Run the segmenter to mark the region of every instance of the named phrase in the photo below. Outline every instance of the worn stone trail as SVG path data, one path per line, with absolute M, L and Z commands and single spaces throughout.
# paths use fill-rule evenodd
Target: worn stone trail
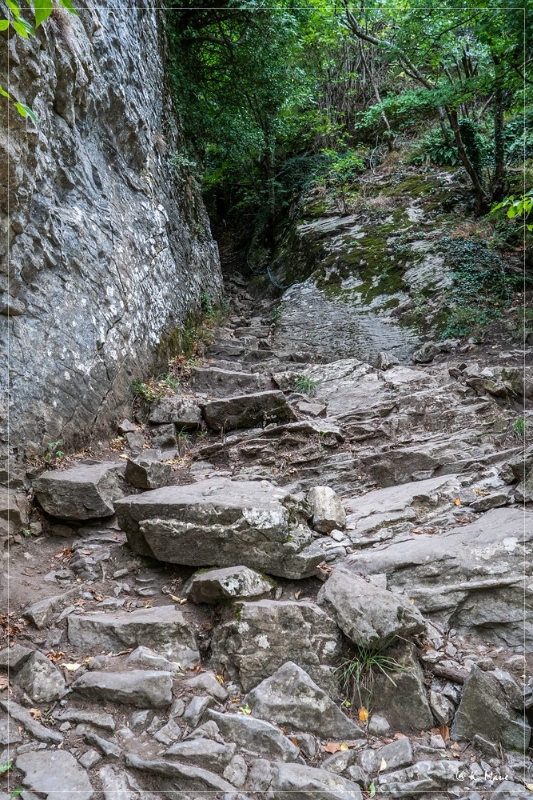
M 180 389 L 138 407 L 134 420 L 120 424 L 121 439 L 99 459 L 78 458 L 33 478 L 34 508 L 28 509 L 22 487 L 14 487 L 4 498 L 27 536 L 10 529 L 9 614 L 3 617 L 5 647 L 0 650 L 0 763 L 13 762 L 0 783 L 0 800 L 21 787 L 23 800 L 70 798 L 77 800 L 199 799 L 234 800 L 356 800 L 361 797 L 480 800 L 533 797 L 533 769 L 528 755 L 533 711 L 531 579 L 533 456 L 511 434 L 520 373 L 482 364 L 452 341 L 434 362 L 426 345 L 412 361 L 404 343 L 369 363 L 350 357 L 335 360 L 317 345 L 312 355 L 294 348 L 303 322 L 299 314 L 292 334 L 290 309 L 279 325 L 270 324 L 270 304 L 252 300 L 238 274 L 227 281 L 233 312 L 202 360 L 183 371 Z M 373 654 L 374 682 L 349 683 L 349 671 L 364 652 Z

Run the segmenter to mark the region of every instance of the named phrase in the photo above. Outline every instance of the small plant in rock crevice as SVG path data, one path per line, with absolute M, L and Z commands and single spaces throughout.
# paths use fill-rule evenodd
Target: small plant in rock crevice
M 301 375 L 296 378 L 295 385 L 296 390 L 301 393 L 307 394 L 311 396 L 314 394 L 317 386 L 317 381 L 307 376 Z
M 517 440 L 522 441 L 526 438 L 527 428 L 528 428 L 527 421 L 524 417 L 519 417 L 514 421 L 513 426 L 513 435 Z
M 46 452 L 44 456 L 44 460 L 48 466 L 59 464 L 62 461 L 65 455 L 63 451 L 60 449 L 61 443 L 59 440 L 54 442 L 50 442 L 47 447 Z
M 341 692 L 345 694 L 350 704 L 364 707 L 372 697 L 373 685 L 376 677 L 383 675 L 395 685 L 393 674 L 406 671 L 406 667 L 402 666 L 395 658 L 387 654 L 391 646 L 397 641 L 398 637 L 392 637 L 382 643 L 371 645 L 360 644 L 355 645 L 335 670 Z

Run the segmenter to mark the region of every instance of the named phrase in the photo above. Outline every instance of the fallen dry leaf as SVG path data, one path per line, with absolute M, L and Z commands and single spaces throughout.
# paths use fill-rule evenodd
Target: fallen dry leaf
M 0 675 L 0 691 L 5 691 L 8 687 L 9 685 L 7 676 L 3 675 Z
M 291 742 L 299 749 L 300 749 L 297 739 L 294 737 L 289 737 Z
M 63 663 L 60 665 L 69 671 L 75 671 L 79 669 L 82 665 L 79 663 Z
M 381 764 L 380 762 L 379 772 L 381 772 L 387 769 L 387 763 L 384 758 L 381 758 Z
M 341 751 L 341 743 L 335 742 L 330 742 L 323 747 L 325 753 L 332 754 Z
M 369 718 L 369 714 L 368 710 L 364 707 L 360 707 L 358 711 L 358 717 L 361 722 L 367 722 L 368 718 Z
M 300 590 L 294 593 L 294 599 L 297 600 L 298 600 L 301 595 L 301 590 Z
M 394 736 L 395 739 L 399 739 L 408 738 L 406 735 L 400 732 L 397 732 Z
M 29 712 L 33 719 L 38 720 L 41 718 L 42 714 L 41 710 L 36 708 L 31 708 L 30 707 Z
M 459 506 L 461 505 L 461 501 L 460 498 L 455 498 L 454 503 L 454 505 Z
M 46 654 L 47 658 L 53 662 L 53 663 L 57 663 L 59 661 L 64 657 L 64 653 L 61 651 L 51 651 Z
M 449 740 L 450 738 L 450 730 L 448 726 L 446 725 L 440 725 L 439 730 L 440 734 L 445 742 Z

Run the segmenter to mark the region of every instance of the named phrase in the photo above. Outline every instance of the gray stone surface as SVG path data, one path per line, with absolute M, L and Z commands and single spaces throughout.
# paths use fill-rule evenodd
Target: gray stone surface
M 448 784 L 453 784 L 457 779 L 459 773 L 464 769 L 464 765 L 460 761 L 440 760 L 438 761 L 421 761 L 402 770 L 381 775 L 376 779 L 376 787 L 380 793 L 384 793 L 392 798 L 404 797 L 410 800 L 426 791 L 436 790 L 446 788 Z
M 159 708 L 168 706 L 172 701 L 172 674 L 159 671 L 141 670 L 131 670 L 127 672 L 86 672 L 71 685 L 72 690 L 87 698 L 93 699 L 97 698 L 114 702 L 133 705 L 142 708 Z
M 193 697 L 187 706 L 183 715 L 183 721 L 192 728 L 194 728 L 200 723 L 206 712 L 214 703 L 213 697 L 210 695 L 205 696 L 199 695 Z
M 280 759 L 284 761 L 296 761 L 300 759 L 299 750 L 277 727 L 265 721 L 241 714 L 226 714 L 210 709 L 207 713 L 208 718 L 216 722 L 222 736 L 227 741 L 234 742 L 241 748 L 250 753 L 264 756 L 273 759 Z
M 533 595 L 529 586 L 529 577 L 533 568 L 533 513 L 515 508 L 502 508 L 489 511 L 479 519 L 467 525 L 442 531 L 438 536 L 423 534 L 398 543 L 383 544 L 348 557 L 347 565 L 356 572 L 364 574 L 386 574 L 389 588 L 405 592 L 425 616 L 435 619 L 446 627 L 454 627 L 459 630 L 479 632 L 481 636 L 511 647 L 524 646 L 531 646 L 533 639 Z
M 508 749 L 522 751 L 529 741 L 532 730 L 522 715 L 510 705 L 504 689 L 494 673 L 482 671 L 474 665 L 464 685 L 460 704 L 451 729 L 452 738 L 462 741 L 472 739 L 477 734 Z
M 179 394 L 173 394 L 156 401 L 152 404 L 148 418 L 150 423 L 155 424 L 165 424 L 172 423 L 181 428 L 197 428 L 201 423 L 201 411 L 194 399 L 185 397 Z
M 199 192 L 186 177 L 169 167 L 168 156 L 182 148 L 171 97 L 165 88 L 165 41 L 160 13 L 153 4 L 135 10 L 117 9 L 111 16 L 104 7 L 81 7 L 78 16 L 67 16 L 47 22 L 47 36 L 23 40 L 13 37 L 0 56 L 0 70 L 4 76 L 9 58 L 10 87 L 13 95 L 34 108 L 38 118 L 38 128 L 17 116 L 10 120 L 9 144 L 5 135 L 7 116 L 2 116 L 2 157 L 10 178 L 10 220 L 3 211 L 0 240 L 9 246 L 9 295 L 7 291 L 7 248 L 2 251 L 0 269 L 0 307 L 18 311 L 19 316 L 0 314 L 0 341 L 10 340 L 10 442 L 14 449 L 42 452 L 50 442 L 61 441 L 64 448 L 110 432 L 131 406 L 131 379 L 143 376 L 152 368 L 156 351 L 163 356 L 170 333 L 186 323 L 189 313 L 199 311 L 201 291 L 216 299 L 222 289 L 218 255 Z M 6 398 L 8 375 L 5 349 L 0 364 L 1 393 Z M 0 190 L 0 207 L 8 208 L 7 181 Z
M 342 712 L 325 692 L 313 682 L 307 673 L 294 663 L 289 661 L 283 665 L 271 676 L 265 679 L 246 696 L 245 700 L 255 716 L 281 726 L 316 734 L 321 738 L 340 739 L 356 739 L 363 736 L 364 732 Z
M 193 634 L 181 611 L 174 606 L 161 606 L 148 609 L 139 609 L 132 612 L 105 613 L 99 612 L 68 616 L 68 637 L 71 644 L 88 654 L 105 651 L 118 652 L 126 648 L 142 645 L 150 648 L 185 667 L 192 667 L 199 663 L 200 659 Z
M 99 768 L 98 775 L 102 784 L 102 789 L 104 796 L 104 800 L 140 800 L 143 795 L 143 791 L 135 779 L 123 767 L 117 768 L 107 764 Z M 159 797 L 152 793 L 150 793 L 151 800 L 159 800 Z
M 32 717 L 28 711 L 13 700 L 5 701 L 0 699 L 0 707 L 7 711 L 10 717 L 17 722 L 36 739 L 40 741 L 57 745 L 63 743 L 63 736 L 58 732 L 46 727 Z
M 27 617 L 38 629 L 42 629 L 48 626 L 56 615 L 72 602 L 75 597 L 79 596 L 79 588 L 74 588 L 66 591 L 60 595 L 55 595 L 36 602 L 27 607 L 22 614 Z
M 371 703 L 373 712 L 384 716 L 394 731 L 400 731 L 407 734 L 415 731 L 426 730 L 433 727 L 433 717 L 429 706 L 424 679 L 424 675 L 418 660 L 415 647 L 406 642 L 401 642 L 385 651 L 386 656 L 396 662 L 398 666 L 387 675 L 377 674 L 372 687 L 372 696 Z
M 125 478 L 134 487 L 145 490 L 152 489 L 156 489 L 167 485 L 171 482 L 172 474 L 172 465 L 161 462 L 161 451 L 153 450 L 147 450 L 134 458 L 129 458 L 126 463 Z
M 234 617 L 218 627 L 215 632 L 212 644 L 213 663 L 225 665 L 229 675 L 239 680 L 245 691 L 249 691 L 290 659 L 307 672 L 313 680 L 326 691 L 334 690 L 333 668 L 340 653 L 341 643 L 340 632 L 331 617 L 313 603 L 305 602 L 260 600 L 255 602 L 237 602 Z
M 146 668 L 154 670 L 160 670 L 170 672 L 174 671 L 175 665 L 165 657 L 160 655 L 153 650 L 143 646 L 139 646 L 128 655 L 126 662 L 129 665 Z
M 195 391 L 203 392 L 215 397 L 224 397 L 243 394 L 249 392 L 254 393 L 272 388 L 272 381 L 268 375 L 256 374 L 245 372 L 227 370 L 214 367 L 196 367 L 191 370 L 190 382 Z
M 191 690 L 210 695 L 218 701 L 223 702 L 228 698 L 228 690 L 218 681 L 213 672 L 207 672 L 203 672 L 196 676 L 188 679 L 185 684 L 186 687 Z
M 15 762 L 16 768 L 23 773 L 22 781 L 25 786 L 50 800 L 60 800 L 67 795 L 78 800 L 91 800 L 94 796 L 94 792 L 86 772 L 70 753 L 59 750 L 46 750 L 25 753 L 17 757 Z
M 269 594 L 274 586 L 261 575 L 248 567 L 242 565 L 216 570 L 203 571 L 193 575 L 184 588 L 183 592 L 191 602 L 200 603 L 216 604 L 229 599 L 247 598 Z
M 252 394 L 228 397 L 208 402 L 204 408 L 204 417 L 209 427 L 217 431 L 223 430 L 227 431 L 239 428 L 251 428 L 255 426 L 263 426 L 275 422 L 284 422 L 296 420 L 296 415 L 288 404 L 284 394 L 280 391 L 265 391 Z
M 356 783 L 341 776 L 333 774 L 327 770 L 296 764 L 289 764 L 275 763 L 272 770 L 272 782 L 267 795 L 268 800 L 307 800 L 311 797 L 316 800 L 362 800 L 363 796 L 359 787 Z
M 70 721 L 80 723 L 84 723 L 110 731 L 114 731 L 116 726 L 112 715 L 104 712 L 100 712 L 83 709 L 68 708 L 61 708 L 54 710 L 54 718 L 60 723 Z
M 146 760 L 130 753 L 126 758 L 127 765 L 144 772 L 171 780 L 167 782 L 160 781 L 159 784 L 164 792 L 166 787 L 170 791 L 175 791 L 176 782 L 182 791 L 227 792 L 232 792 L 235 788 L 225 780 L 214 773 L 196 766 L 161 760 Z
M 27 692 L 35 703 L 49 703 L 63 697 L 66 692 L 66 687 L 64 679 L 61 673 L 45 655 L 39 652 L 35 652 L 25 662 L 22 668 L 15 676 L 14 682 Z
M 123 496 L 116 474 L 122 469 L 122 465 L 110 462 L 101 464 L 81 465 L 62 471 L 53 471 L 45 473 L 33 481 L 33 488 L 37 499 L 46 512 L 57 518 L 67 520 L 83 520 L 111 516 L 114 512 L 114 502 Z
M 284 504 L 287 492 L 265 481 L 233 481 L 223 478 L 212 478 L 188 485 L 167 487 L 126 498 L 116 504 L 117 516 L 121 528 L 126 532 L 130 546 L 137 553 L 154 557 L 162 561 L 194 566 L 234 566 L 236 563 L 284 577 L 299 578 L 311 575 L 323 556 L 319 546 L 313 542 L 313 534 L 303 522 L 298 524 L 291 521 L 290 509 Z
M 14 720 L 10 718 L 7 714 L 1 713 L 0 716 L 0 745 L 4 746 L 7 745 L 13 745 L 23 740 L 18 730 Z
M 335 620 L 345 635 L 355 644 L 361 644 L 371 647 L 380 646 L 397 636 L 405 638 L 423 631 L 426 625 L 418 609 L 405 598 L 382 589 L 341 567 L 337 567 L 331 574 L 319 593 L 317 599 L 318 604 L 323 606 Z
M 236 748 L 236 744 L 232 743 L 228 744 L 222 744 L 209 739 L 199 737 L 194 739 L 175 743 L 165 753 L 166 756 L 171 756 L 176 760 L 182 763 L 196 765 L 208 770 L 221 774 L 234 756 Z
M 329 533 L 335 529 L 344 528 L 346 523 L 346 517 L 340 497 L 330 487 L 324 486 L 315 486 L 307 493 L 307 500 L 310 506 L 313 516 L 312 515 L 311 525 L 314 529 L 323 533 Z

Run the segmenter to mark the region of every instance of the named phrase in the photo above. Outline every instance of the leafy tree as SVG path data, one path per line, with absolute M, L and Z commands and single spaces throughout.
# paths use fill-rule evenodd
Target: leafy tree
M 26 39 L 34 35 L 37 28 L 50 17 L 55 7 L 54 0 L 27 0 L 30 14 L 34 20 L 30 22 L 22 13 L 19 4 L 14 0 L 5 0 L 8 10 L 8 16 L 0 20 L 0 31 L 6 31 L 10 28 L 18 35 Z M 36 123 L 36 116 L 32 109 L 17 100 L 0 83 L 0 95 L 8 100 L 22 117 L 29 117 Z M 77 14 L 70 0 L 58 0 L 59 5 L 72 13 Z

